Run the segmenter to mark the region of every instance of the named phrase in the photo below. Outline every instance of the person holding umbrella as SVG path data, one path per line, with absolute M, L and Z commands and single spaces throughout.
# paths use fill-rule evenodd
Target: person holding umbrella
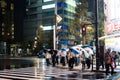
M 80 57 L 82 65 L 82 70 L 86 69 L 85 68 L 85 64 L 86 62 L 85 63 L 86 60 L 84 51 L 82 51 L 82 53 Z
M 71 49 L 69 49 L 68 54 L 68 65 L 70 70 L 73 69 L 74 64 L 74 60 L 75 54 L 74 55 Z

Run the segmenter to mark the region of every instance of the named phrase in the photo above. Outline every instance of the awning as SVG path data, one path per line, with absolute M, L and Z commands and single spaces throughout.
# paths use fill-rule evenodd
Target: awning
M 118 34 L 116 34 L 108 35 L 100 37 L 99 36 L 99 40 L 102 40 L 106 38 L 116 37 L 120 37 L 120 33 Z

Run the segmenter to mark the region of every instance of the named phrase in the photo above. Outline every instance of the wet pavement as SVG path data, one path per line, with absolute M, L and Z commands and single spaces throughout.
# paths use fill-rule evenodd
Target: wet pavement
M 34 59 L 20 58 L 14 58 L 6 59 L 8 58 L 3 58 L 1 59 L 0 60 L 0 70 L 6 69 L 19 68 L 30 67 L 34 66 L 36 61 Z
M 106 77 L 105 73 L 103 72 L 99 72 L 91 71 L 91 69 L 87 69 L 83 71 L 82 71 L 80 67 L 82 66 L 73 67 L 75 68 L 73 70 L 69 70 L 65 65 L 64 67 L 60 65 L 56 67 L 48 66 L 46 66 L 45 61 L 45 59 L 35 58 L 11 58 L 9 59 L 0 59 L 0 80 L 107 80 Z M 120 77 L 119 73 L 116 74 L 108 79 L 109 80 L 118 80 Z

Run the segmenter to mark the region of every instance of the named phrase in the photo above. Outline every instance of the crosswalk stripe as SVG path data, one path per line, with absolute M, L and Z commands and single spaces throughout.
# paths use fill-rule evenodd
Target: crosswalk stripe
M 0 78 L 0 80 L 12 80 L 10 79 Z
M 31 67 L 21 68 L 13 69 L 9 70 L 9 69 L 4 70 L 0 70 L 0 80 L 45 80 L 43 79 L 47 80 L 45 79 L 48 78 L 48 80 L 51 78 L 55 78 L 55 80 L 66 79 L 71 80 L 75 79 L 73 80 L 82 80 L 81 74 L 82 75 L 90 74 L 93 75 L 96 73 L 86 72 L 80 72 L 77 70 L 70 71 L 67 69 L 63 69 L 55 67 L 49 66 L 50 67 L 45 66 L 44 69 L 41 67 Z M 77 74 L 77 77 L 68 77 L 69 75 L 73 75 L 71 74 Z M 95 70 L 95 66 L 93 66 L 94 68 Z M 89 79 L 85 79 L 83 80 L 87 80 Z M 100 79 L 96 79 L 94 80 L 98 80 Z M 99 80 L 103 80 L 105 79 L 101 79 Z
M 6 70 L 0 71 L 0 78 L 4 78 L 9 80 L 13 79 L 26 80 L 27 79 L 28 80 L 32 79 L 32 80 L 36 79 L 40 79 L 39 80 L 44 78 L 57 77 L 60 75 L 70 73 L 71 72 L 66 70 L 63 69 L 63 72 L 62 69 L 57 69 L 59 68 L 54 69 L 56 68 L 52 68 L 48 69 L 50 68 L 45 69 L 45 71 L 40 70 L 40 68 L 30 67 L 28 68 L 17 69 L 11 70 Z M 35 74 L 35 70 L 34 70 L 35 68 L 37 72 Z M 72 72 L 76 72 L 75 71 L 71 71 L 72 74 Z M 54 72 L 51 72 L 52 71 Z

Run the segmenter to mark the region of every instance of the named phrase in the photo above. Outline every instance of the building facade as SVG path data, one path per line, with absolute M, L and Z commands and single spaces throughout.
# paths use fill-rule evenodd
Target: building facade
M 34 41 L 34 38 L 39 35 L 37 35 L 38 33 L 38 28 L 39 30 L 40 26 L 42 26 L 45 33 L 45 34 L 49 34 L 50 30 L 54 30 L 53 29 L 56 24 L 55 9 L 55 0 L 27 0 L 26 13 L 26 19 L 24 21 L 24 36 L 29 40 Z M 68 38 L 69 38 L 68 27 L 69 29 L 72 24 L 72 20 L 75 18 L 73 16 L 75 12 L 75 0 L 56 0 L 57 6 L 57 14 L 63 19 L 56 25 L 61 27 L 60 31 L 59 29 L 59 34 L 57 34 L 58 38 L 58 41 L 59 47 L 67 47 L 69 43 L 70 44 L 75 44 L 71 42 L 70 42 Z M 46 35 L 45 38 L 45 40 L 49 40 L 50 37 Z M 46 45 L 49 43 L 45 43 Z M 51 38 L 53 38 L 52 36 Z
M 2 38 L 0 38 L 3 49 L 2 48 L 1 53 L 6 53 L 6 52 L 8 48 L 10 43 L 12 43 L 12 42 L 14 39 L 14 5 L 13 0 L 8 0 L 10 1 L 6 0 L 2 0 L 0 1 L 1 5 L 0 8 L 1 6 L 0 10 L 1 8 L 0 16 L 1 14 L 0 18 L 1 16 L 0 20 L 1 18 L 0 25 L 1 30 L 0 33 L 0 37 Z
M 22 39 L 22 29 L 23 31 L 22 27 L 23 21 L 22 23 L 23 16 L 21 17 L 22 14 L 20 13 L 23 13 L 23 10 L 20 9 L 23 9 L 24 4 L 24 0 L 19 1 L 15 0 L 0 0 L 0 5 L 1 3 L 0 8 L 0 48 L 1 46 L 0 51 L 2 53 L 10 54 L 11 52 L 12 45 L 17 43 L 21 41 Z M 20 5 L 22 4 L 22 6 Z

